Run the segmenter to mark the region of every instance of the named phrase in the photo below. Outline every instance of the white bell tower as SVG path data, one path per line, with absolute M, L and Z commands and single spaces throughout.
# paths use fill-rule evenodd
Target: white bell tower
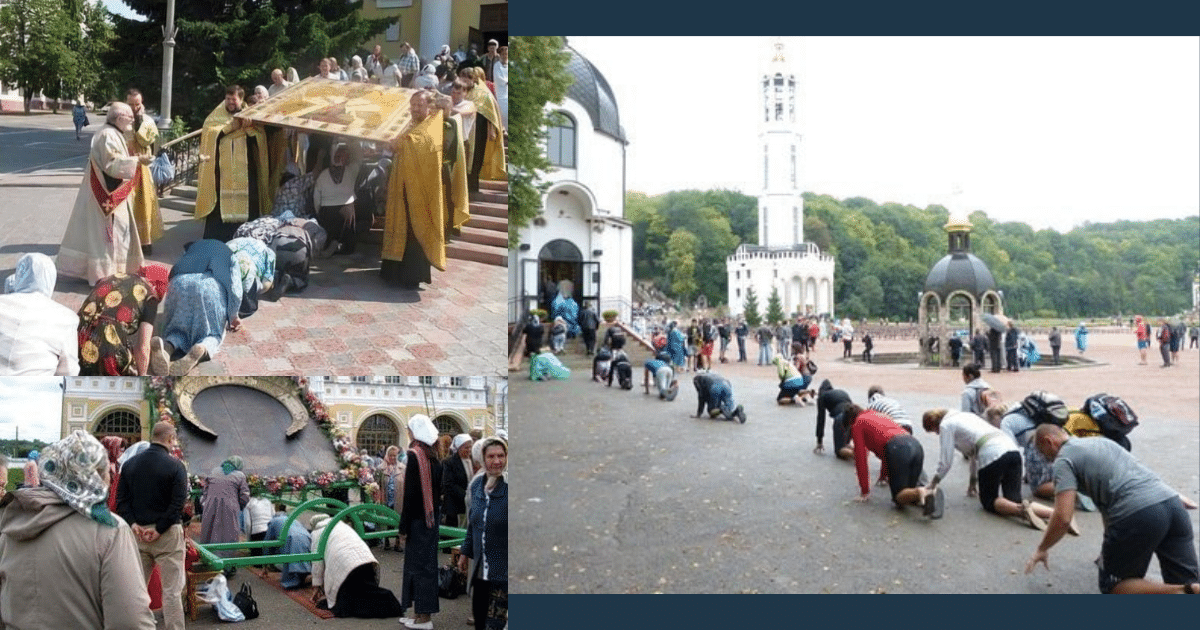
M 798 131 L 798 107 L 797 82 L 788 62 L 783 42 L 776 42 L 773 47 L 773 54 L 766 72 L 761 76 L 762 106 L 759 121 L 759 135 L 763 164 L 761 192 L 758 197 L 759 227 L 758 244 L 769 247 L 790 247 L 804 242 L 803 225 L 803 205 L 799 168 L 799 156 L 801 135 Z

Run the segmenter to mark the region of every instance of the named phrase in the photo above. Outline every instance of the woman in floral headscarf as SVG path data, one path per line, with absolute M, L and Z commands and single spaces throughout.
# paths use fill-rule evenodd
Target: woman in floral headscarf
M 150 344 L 159 305 L 167 291 L 169 270 L 159 263 L 147 263 L 134 275 L 119 273 L 99 280 L 78 311 L 78 331 L 80 350 L 80 375 L 135 376 L 148 374 L 150 365 Z
M 437 553 L 439 539 L 440 491 L 442 484 L 442 469 L 433 449 L 438 437 L 438 431 L 426 415 L 416 414 L 408 421 L 409 449 L 406 454 L 407 469 L 401 504 L 399 533 L 406 537 L 401 600 L 401 607 L 406 611 L 413 606 L 413 612 L 402 617 L 400 622 L 410 629 L 432 630 L 431 614 L 439 612 Z
M 249 501 L 249 490 L 246 477 L 242 470 L 243 462 L 239 456 L 231 456 L 222 463 L 219 470 L 214 470 L 212 475 L 207 478 L 201 501 L 203 512 L 200 534 L 196 541 L 201 544 L 239 542 L 239 515 Z M 235 574 L 236 569 L 226 569 L 226 577 Z M 216 552 L 225 557 L 233 556 L 232 552 Z
M 42 450 L 40 459 L 41 487 L 20 489 L 6 496 L 0 514 L 0 576 L 0 601 L 20 603 L 0 608 L 0 627 L 109 628 L 155 629 L 155 619 L 151 612 L 136 541 L 129 526 L 107 508 L 109 459 L 104 448 L 95 438 L 80 429 Z
M 48 256 L 38 253 L 24 254 L 18 261 L 14 273 L 5 280 L 5 294 L 0 296 L 0 375 L 79 375 L 78 344 L 75 328 L 77 324 L 75 314 L 52 299 L 57 275 L 55 264 Z

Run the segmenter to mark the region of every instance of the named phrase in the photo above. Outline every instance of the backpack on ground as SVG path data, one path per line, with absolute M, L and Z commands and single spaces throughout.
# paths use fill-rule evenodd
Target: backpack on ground
M 1082 409 L 1092 417 L 1106 435 L 1126 435 L 1138 425 L 1137 415 L 1122 398 L 1101 393 L 1088 398 L 1085 402 Z
M 1069 415 L 1069 410 L 1061 398 L 1056 395 L 1043 391 L 1035 391 L 1026 396 L 1020 404 L 1023 413 L 1037 424 L 1051 423 L 1061 427 L 1066 423 Z

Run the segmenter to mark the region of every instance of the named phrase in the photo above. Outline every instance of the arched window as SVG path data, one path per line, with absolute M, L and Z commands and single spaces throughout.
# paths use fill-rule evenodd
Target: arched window
M 458 422 L 450 416 L 442 415 L 434 419 L 434 424 L 438 431 L 439 435 L 449 435 L 453 436 L 463 432 L 462 428 Z
M 400 436 L 398 427 L 394 420 L 381 414 L 374 414 L 366 419 L 359 427 L 357 435 L 356 443 L 359 448 L 366 448 L 373 457 L 385 452 L 388 446 L 398 445 Z
M 564 112 L 558 111 L 555 116 L 557 124 L 548 129 L 548 160 L 555 166 L 566 168 L 576 168 L 576 124 L 573 118 Z
M 139 415 L 127 410 L 116 410 L 105 415 L 97 424 L 93 435 L 98 439 L 108 435 L 113 435 L 124 438 L 127 446 L 141 440 L 141 423 Z

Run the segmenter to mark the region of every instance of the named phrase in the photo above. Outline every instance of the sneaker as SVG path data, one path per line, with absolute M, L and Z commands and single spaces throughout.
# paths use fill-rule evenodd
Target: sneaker
M 184 357 L 172 363 L 169 369 L 171 376 L 184 376 L 194 368 L 207 354 L 205 347 L 200 344 L 195 344 Z
M 1032 502 L 1026 499 L 1022 502 L 1022 506 L 1024 515 L 1024 519 L 1031 527 L 1040 531 L 1045 531 L 1047 528 L 1045 521 L 1037 515 L 1033 508 Z
M 738 419 L 740 424 L 745 424 L 746 420 L 746 415 L 743 406 L 739 405 L 735 411 L 735 415 Z
M 156 336 L 151 339 L 150 360 L 149 371 L 151 375 L 158 376 L 167 376 L 169 371 L 170 361 L 170 353 L 167 352 L 165 341 L 160 337 Z
M 431 620 L 423 623 L 417 623 L 411 620 L 407 623 L 404 623 L 405 627 L 411 630 L 433 630 L 433 625 Z
M 944 493 L 942 488 L 938 487 L 931 493 L 926 493 L 924 508 L 924 515 L 932 519 L 939 519 L 943 516 L 944 510 Z

